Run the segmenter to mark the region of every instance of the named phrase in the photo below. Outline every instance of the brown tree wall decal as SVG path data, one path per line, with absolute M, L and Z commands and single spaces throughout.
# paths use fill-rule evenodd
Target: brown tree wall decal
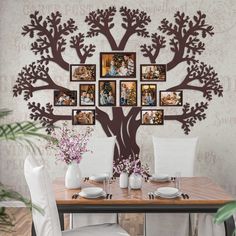
M 161 54 L 161 50 L 167 47 L 166 42 L 169 41 L 169 46 L 173 56 L 170 61 L 166 63 L 168 72 L 181 63 L 188 63 L 186 75 L 180 83 L 166 90 L 169 91 L 191 90 L 200 92 L 208 102 L 200 101 L 193 105 L 186 103 L 183 107 L 180 114 L 174 115 L 165 114 L 164 119 L 167 120 L 177 121 L 181 124 L 185 134 L 189 134 L 193 126 L 199 121 L 206 119 L 206 111 L 208 108 L 208 103 L 212 99 L 214 95 L 219 97 L 223 96 L 223 88 L 216 72 L 213 67 L 199 61 L 196 55 L 201 55 L 205 49 L 205 45 L 202 39 L 208 36 L 213 36 L 213 27 L 206 23 L 206 15 L 199 11 L 194 15 L 192 19 L 184 13 L 177 12 L 174 16 L 174 23 L 169 22 L 166 18 L 162 20 L 157 32 L 150 34 L 147 27 L 151 20 L 147 13 L 138 9 L 130 9 L 122 6 L 119 10 L 122 20 L 121 26 L 125 31 L 119 42 L 112 34 L 112 30 L 115 26 L 114 17 L 117 11 L 115 6 L 105 9 L 99 9 L 92 11 L 86 16 L 85 21 L 89 27 L 87 35 L 79 32 L 75 35 L 71 35 L 78 30 L 74 20 L 70 18 L 66 23 L 61 23 L 62 17 L 60 12 L 52 13 L 44 19 L 37 11 L 30 15 L 31 22 L 27 25 L 23 26 L 23 36 L 28 35 L 36 40 L 31 45 L 31 49 L 36 55 L 40 54 L 41 58 L 37 62 L 24 67 L 18 75 L 17 81 L 13 88 L 13 96 L 24 94 L 24 99 L 28 100 L 33 97 L 33 93 L 42 90 L 52 90 L 56 89 L 65 90 L 66 88 L 56 84 L 53 79 L 49 74 L 49 70 L 47 66 L 50 62 L 54 62 L 67 71 L 69 70 L 69 63 L 64 60 L 63 55 L 67 47 L 67 38 L 70 34 L 70 48 L 75 50 L 81 63 L 85 63 L 87 59 L 93 56 L 96 46 L 92 44 L 85 45 L 86 38 L 92 38 L 101 34 L 105 37 L 110 45 L 112 50 L 124 50 L 131 36 L 135 35 L 147 38 L 151 37 L 151 44 L 146 43 L 140 46 L 143 56 L 149 59 L 151 63 L 156 63 Z M 125 159 L 130 155 L 139 154 L 140 149 L 136 141 L 136 135 L 141 123 L 140 115 L 141 107 L 132 107 L 125 116 L 123 107 L 112 107 L 112 115 L 110 118 L 108 113 L 96 107 L 96 118 L 100 123 L 107 136 L 117 135 L 117 142 L 115 148 L 115 161 L 118 162 L 122 155 Z M 48 133 L 52 132 L 55 122 L 62 120 L 72 120 L 72 115 L 55 114 L 52 104 L 48 103 L 44 106 L 38 103 L 32 101 L 28 103 L 28 107 L 31 111 L 30 118 L 42 123 Z M 44 84 L 38 86 L 38 81 Z
M 111 33 L 111 29 L 116 25 L 112 22 L 116 13 L 116 9 L 114 6 L 104 10 L 102 9 L 97 9 L 97 11 L 93 11 L 89 13 L 89 15 L 85 18 L 85 22 L 91 27 L 87 33 L 87 37 L 92 37 L 97 36 L 100 34 L 104 35 L 107 39 L 110 45 L 112 50 L 124 50 L 127 42 L 132 35 L 135 34 L 142 37 L 149 37 L 149 33 L 145 27 L 151 22 L 150 16 L 147 15 L 147 13 L 138 9 L 134 10 L 129 9 L 126 7 L 120 7 L 120 13 L 122 17 L 123 23 L 120 25 L 126 30 L 119 44 L 119 46 Z
M 62 86 L 57 85 L 50 76 L 49 73 L 49 68 L 45 66 L 40 64 L 36 65 L 35 61 L 28 66 L 23 67 L 21 72 L 18 75 L 18 79 L 17 77 L 16 83 L 13 87 L 13 96 L 16 97 L 21 94 L 24 93 L 24 100 L 27 100 L 33 97 L 33 93 L 40 90 L 53 90 L 51 89 L 60 90 L 67 90 L 69 89 Z M 44 84 L 42 85 L 38 85 L 40 81 Z

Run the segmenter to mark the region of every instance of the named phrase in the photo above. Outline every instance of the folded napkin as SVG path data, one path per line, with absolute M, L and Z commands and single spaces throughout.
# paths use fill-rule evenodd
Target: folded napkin
M 151 180 L 149 181 L 158 182 L 167 182 L 171 180 L 172 179 L 168 176 L 170 175 L 164 174 L 153 174 L 149 179 Z

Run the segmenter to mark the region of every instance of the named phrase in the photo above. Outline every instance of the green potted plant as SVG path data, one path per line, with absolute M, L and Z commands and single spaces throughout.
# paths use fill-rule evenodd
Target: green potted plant
M 228 219 L 236 213 L 236 201 L 232 201 L 234 202 L 231 202 L 225 205 L 219 209 L 218 210 L 214 218 L 214 222 L 218 224 L 220 224 L 224 222 L 224 221 Z M 236 229 L 233 234 L 234 236 L 236 231 Z

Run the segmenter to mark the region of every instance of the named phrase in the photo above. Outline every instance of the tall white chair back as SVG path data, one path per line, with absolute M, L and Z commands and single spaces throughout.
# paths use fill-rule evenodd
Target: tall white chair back
M 83 160 L 81 161 L 80 166 L 82 176 L 87 177 L 94 175 L 109 173 L 112 177 L 113 169 L 113 164 L 114 150 L 116 139 L 115 135 L 114 137 L 98 138 L 91 138 L 88 144 L 88 149 L 92 151 L 87 153 L 83 156 Z M 117 214 L 101 214 L 103 213 L 96 214 L 92 214 L 83 213 L 79 214 L 73 214 L 71 221 L 71 228 L 80 227 L 91 225 L 94 225 L 106 223 L 117 223 L 118 219 Z
M 93 152 L 88 152 L 83 155 L 83 158 L 80 164 L 80 167 L 82 176 L 87 177 L 97 174 L 101 174 L 108 173 L 112 176 L 113 170 L 113 162 L 114 150 L 116 139 L 115 135 L 114 137 L 96 138 L 91 138 L 88 144 L 88 149 L 92 151 Z
M 181 176 L 189 177 L 193 176 L 194 172 L 194 162 L 197 150 L 198 138 L 165 138 L 153 137 L 154 157 L 155 169 L 155 173 L 165 173 L 171 175 L 169 176 L 174 176 L 176 172 L 181 172 Z
M 174 177 L 176 172 L 181 172 L 181 176 L 189 177 L 193 176 L 194 170 L 194 161 L 196 156 L 197 148 L 198 138 L 165 138 L 153 137 L 154 156 L 155 174 L 167 174 Z M 176 214 L 172 215 L 168 214 L 145 214 L 145 232 L 146 236 L 154 236 L 158 235 L 167 236 L 189 236 L 189 214 Z
M 40 206 L 44 212 L 42 214 L 34 208 L 32 211 L 32 213 L 35 229 L 37 236 L 44 236 L 48 235 L 53 236 L 61 236 L 62 234 L 60 228 L 58 213 L 54 195 L 50 181 L 49 177 L 44 169 L 44 166 L 39 166 L 37 162 L 31 157 L 27 157 L 24 164 L 24 172 L 26 181 L 29 188 L 32 202 L 38 206 Z

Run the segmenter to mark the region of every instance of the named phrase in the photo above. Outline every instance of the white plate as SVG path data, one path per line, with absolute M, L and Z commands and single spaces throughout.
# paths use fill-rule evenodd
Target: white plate
M 99 187 L 86 187 L 88 188 L 83 188 L 81 192 L 85 195 L 91 197 L 95 197 L 99 195 L 103 192 L 103 189 Z
M 163 195 L 159 194 L 161 193 L 154 192 L 154 193 L 157 197 L 170 199 L 180 197 L 182 193 L 180 192 L 179 192 L 176 194 L 171 196 L 170 194 L 169 196 Z
M 158 188 L 156 192 L 162 195 L 163 196 L 172 196 L 176 195 L 179 191 L 177 188 L 169 187 L 160 187 L 162 188 Z
M 154 176 L 152 176 L 148 179 L 150 179 L 150 181 L 155 182 L 168 182 L 172 179 L 169 177 L 168 177 L 165 179 L 160 179 Z
M 91 199 L 95 199 L 101 197 L 105 197 L 106 196 L 106 192 L 104 191 L 102 191 L 99 195 L 95 196 L 89 196 L 85 194 L 85 193 L 81 191 L 80 193 L 79 191 L 79 196 L 85 198 Z
M 88 178 L 90 179 L 90 180 L 98 182 L 102 182 L 109 176 L 106 174 L 101 174 L 99 175 L 94 175 Z

